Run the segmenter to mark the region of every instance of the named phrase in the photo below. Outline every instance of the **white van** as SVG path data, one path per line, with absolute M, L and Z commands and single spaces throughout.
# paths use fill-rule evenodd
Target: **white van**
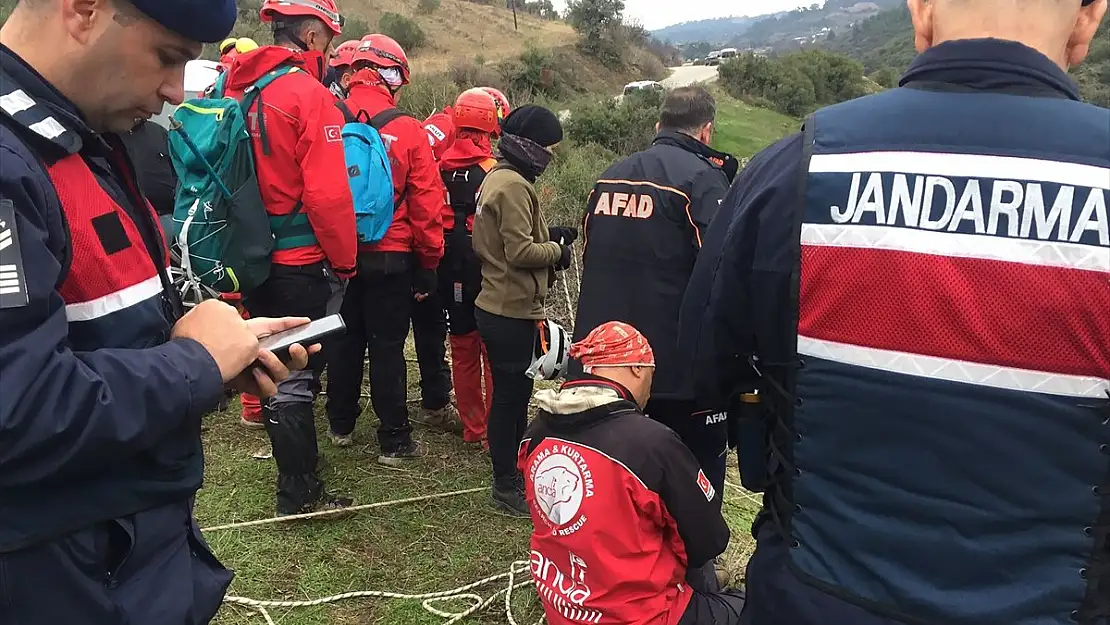
M 205 60 L 194 60 L 186 62 L 184 83 L 185 97 L 186 101 L 200 96 L 202 92 L 214 84 L 219 74 L 217 62 Z M 166 103 L 161 112 L 150 120 L 169 130 L 169 121 L 177 107 Z
M 725 48 L 720 51 L 719 59 L 723 62 L 729 59 L 736 58 L 740 52 L 735 48 Z

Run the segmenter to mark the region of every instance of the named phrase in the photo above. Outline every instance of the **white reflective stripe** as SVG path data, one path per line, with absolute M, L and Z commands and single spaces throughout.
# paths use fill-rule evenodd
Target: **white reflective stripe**
M 161 278 L 157 275 L 142 282 L 88 302 L 66 305 L 66 316 L 68 321 L 73 322 L 88 321 L 103 317 L 138 304 L 161 294 L 162 289 Z
M 31 125 L 27 127 L 47 139 L 53 139 L 65 133 L 66 129 L 52 117 L 47 117 L 46 119 Z
M 31 98 L 22 90 L 16 90 L 8 94 L 0 96 L 0 107 L 11 116 L 13 116 L 20 112 L 30 109 L 35 105 L 35 101 Z
M 826 224 L 802 224 L 801 244 L 812 246 L 881 249 L 954 257 L 995 260 L 1041 266 L 1110 272 L 1110 248 L 1078 244 L 915 229 L 883 226 Z
M 941 176 L 1033 181 L 1110 190 L 1110 168 L 1063 162 L 1026 158 L 965 154 L 909 152 L 866 152 L 841 154 L 816 154 L 811 157 L 809 173 L 834 173 L 885 172 Z
M 1026 370 L 858 346 L 798 336 L 798 353 L 843 364 L 870 368 L 894 373 L 1017 391 L 1032 392 L 1071 397 L 1105 398 L 1110 386 L 1110 380 L 1097 378 Z

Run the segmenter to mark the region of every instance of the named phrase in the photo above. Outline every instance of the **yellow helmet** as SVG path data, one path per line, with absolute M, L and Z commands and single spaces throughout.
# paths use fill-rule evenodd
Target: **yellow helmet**
M 250 38 L 243 37 L 236 40 L 235 48 L 238 53 L 243 54 L 253 51 L 259 48 L 259 44 Z
M 219 53 L 222 55 L 227 53 L 232 47 L 236 46 L 237 42 L 237 38 L 229 38 L 221 42 L 219 46 Z

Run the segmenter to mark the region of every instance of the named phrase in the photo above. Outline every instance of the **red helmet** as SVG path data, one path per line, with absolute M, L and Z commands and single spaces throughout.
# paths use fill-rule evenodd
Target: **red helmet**
M 499 106 L 495 98 L 488 92 L 480 88 L 474 88 L 463 92 L 458 97 L 454 106 L 454 114 L 456 127 L 476 130 L 495 135 L 500 130 L 498 111 Z
M 508 116 L 512 109 L 508 98 L 501 91 L 491 87 L 482 87 L 481 89 L 491 95 L 496 101 L 498 108 L 498 118 L 503 119 Z
M 335 50 L 335 54 L 330 63 L 331 67 L 336 68 L 344 68 L 353 64 L 354 58 L 354 54 L 361 42 L 357 40 L 352 40 L 341 43 Z
M 397 68 L 401 73 L 402 85 L 407 85 L 410 81 L 409 63 L 404 49 L 394 40 L 386 35 L 378 34 L 371 34 L 364 37 L 354 55 L 353 62 L 363 62 L 368 63 L 378 68 Z
M 344 19 L 340 13 L 335 0 L 264 0 L 260 12 L 260 20 L 264 23 L 271 23 L 279 21 L 281 17 L 315 17 L 321 20 L 337 35 L 341 34 Z

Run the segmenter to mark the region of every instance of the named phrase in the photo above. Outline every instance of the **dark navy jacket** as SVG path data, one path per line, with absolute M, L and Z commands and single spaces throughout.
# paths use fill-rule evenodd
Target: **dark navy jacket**
M 1010 41 L 966 41 L 943 44 L 920 56 L 894 90 L 824 109 L 806 121 L 806 129 L 759 154 L 733 186 L 708 234 L 683 305 L 681 345 L 692 360 L 704 402 L 758 388 L 762 408 L 745 412 L 739 444 L 745 484 L 766 494 L 754 531 L 759 545 L 749 567 L 747 621 L 753 625 L 885 625 L 896 623 L 963 625 L 1106 624 L 1110 616 L 1110 315 L 1110 219 L 1110 111 L 1079 103 L 1075 84 L 1043 55 Z
M 199 418 L 217 405 L 224 386 L 217 365 L 200 344 L 190 340 L 167 340 L 181 307 L 166 276 L 167 254 L 155 216 L 137 191 L 132 168 L 118 139 L 93 135 L 71 103 L 6 47 L 0 50 L 0 222 L 0 391 L 0 555 L 39 545 L 94 524 L 171 504 L 185 508 L 202 482 L 203 465 Z M 183 536 L 189 521 L 185 516 L 173 530 Z
M 706 230 L 739 167 L 732 157 L 714 150 L 685 134 L 665 130 L 656 137 L 651 147 L 611 166 L 593 188 L 583 220 L 583 262 L 581 291 L 576 315 L 574 340 L 582 340 L 592 329 L 608 321 L 622 321 L 633 325 L 645 335 L 656 353 L 658 365 L 653 385 L 652 399 L 691 401 L 693 397 L 688 372 L 677 359 L 678 309 Z M 572 360 L 571 369 L 573 376 L 581 373 L 581 364 Z

